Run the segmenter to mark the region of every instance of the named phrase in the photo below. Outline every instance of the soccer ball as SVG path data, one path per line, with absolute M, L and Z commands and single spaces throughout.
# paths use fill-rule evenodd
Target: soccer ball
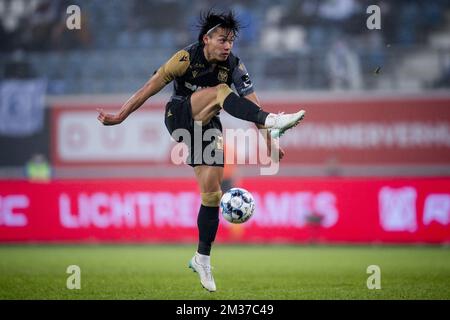
M 233 188 L 224 193 L 221 199 L 220 206 L 222 210 L 222 214 L 225 219 L 230 222 L 236 224 L 240 224 L 245 222 L 251 218 L 255 210 L 255 206 L 253 197 L 247 190 L 240 188 Z

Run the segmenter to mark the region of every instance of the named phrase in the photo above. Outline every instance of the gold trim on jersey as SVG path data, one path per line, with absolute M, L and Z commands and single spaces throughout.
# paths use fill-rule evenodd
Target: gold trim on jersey
M 180 77 L 185 74 L 190 64 L 190 53 L 184 50 L 181 50 L 176 53 L 163 65 L 158 69 L 158 73 L 162 76 L 164 81 L 166 84 L 170 82 L 176 78 L 176 77 Z

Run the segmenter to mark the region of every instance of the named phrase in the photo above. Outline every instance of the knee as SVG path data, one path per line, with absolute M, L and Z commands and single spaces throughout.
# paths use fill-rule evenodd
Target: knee
M 222 195 L 222 191 L 220 190 L 215 192 L 201 193 L 202 205 L 208 207 L 218 207 L 220 204 L 221 197 Z
M 229 86 L 227 84 L 223 83 L 216 86 L 216 101 L 218 105 L 223 108 L 223 104 L 226 98 L 229 94 L 233 92 Z

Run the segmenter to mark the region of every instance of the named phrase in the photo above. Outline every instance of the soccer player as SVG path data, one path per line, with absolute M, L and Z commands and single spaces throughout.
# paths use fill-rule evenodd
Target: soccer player
M 115 125 L 122 122 L 148 99 L 174 80 L 174 88 L 172 96 L 165 109 L 165 124 L 169 132 L 176 141 L 185 143 L 188 147 L 189 153 L 186 163 L 193 167 L 201 194 L 201 204 L 197 221 L 199 236 L 197 251 L 189 263 L 189 267 L 199 274 L 201 285 L 210 292 L 217 291 L 211 270 L 210 257 L 211 247 L 216 235 L 219 223 L 219 205 L 222 193 L 221 186 L 224 162 L 222 132 L 222 127 L 218 114 L 223 109 L 234 117 L 255 123 L 258 127 L 270 130 L 270 134 L 266 132 L 265 139 L 269 149 L 273 138 L 277 138 L 290 128 L 298 124 L 305 114 L 303 110 L 293 114 L 274 114 L 266 112 L 261 108 L 245 66 L 241 60 L 232 53 L 233 42 L 238 34 L 240 26 L 232 12 L 220 13 L 210 11 L 201 15 L 198 41 L 177 52 L 155 72 L 148 82 L 125 103 L 117 114 L 108 114 L 99 109 L 98 120 L 105 125 Z M 200 148 L 194 146 L 194 139 L 186 140 L 179 133 L 180 128 L 194 137 L 194 130 L 204 133 L 209 129 L 216 130 L 211 142 L 200 141 Z M 204 158 L 204 150 L 213 143 L 214 162 Z M 272 152 L 277 152 L 280 160 L 285 152 L 277 146 Z M 233 84 L 238 94 L 234 93 L 230 87 Z

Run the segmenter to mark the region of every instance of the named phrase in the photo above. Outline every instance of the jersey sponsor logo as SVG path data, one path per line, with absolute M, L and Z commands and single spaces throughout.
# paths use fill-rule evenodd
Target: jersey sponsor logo
M 227 82 L 228 78 L 228 73 L 226 71 L 222 70 L 221 69 L 218 73 L 218 79 L 219 81 L 224 83 Z
M 199 86 L 191 84 L 192 83 L 186 82 L 184 83 L 185 87 L 194 92 L 198 90 L 205 88 L 200 86 Z
M 192 73 L 193 78 L 195 78 L 197 76 L 198 72 L 199 71 L 193 70 Z

